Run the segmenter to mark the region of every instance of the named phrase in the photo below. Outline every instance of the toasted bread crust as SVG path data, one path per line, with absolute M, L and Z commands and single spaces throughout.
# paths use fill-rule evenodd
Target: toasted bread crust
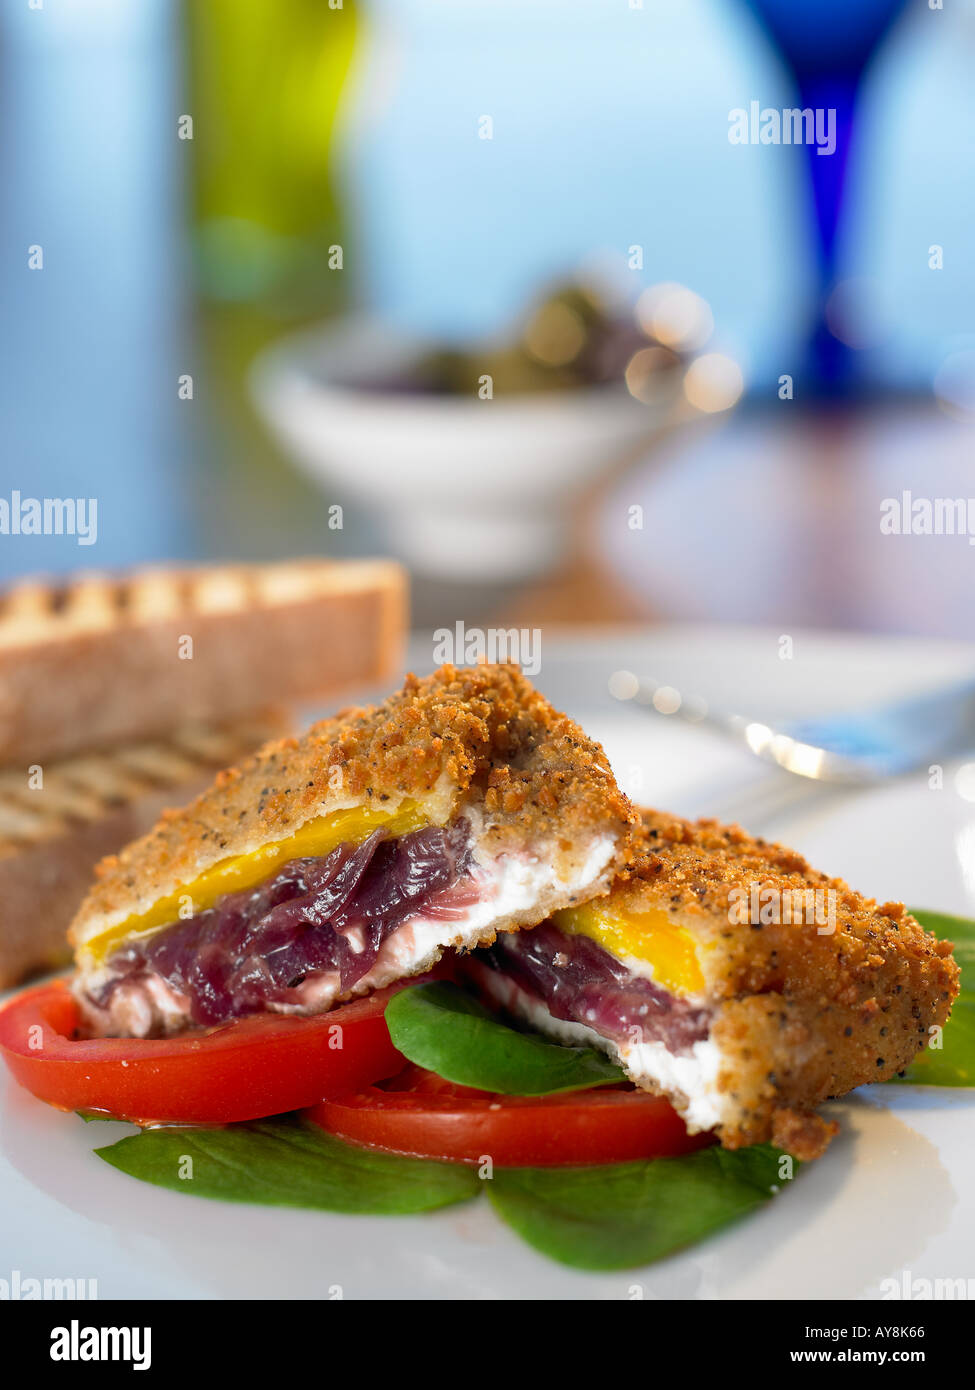
M 329 561 L 309 557 L 262 565 L 225 564 L 176 569 L 150 568 L 115 574 L 80 573 L 61 581 L 30 580 L 0 593 L 0 760 L 26 764 L 114 747 L 125 740 L 166 737 L 176 723 L 222 723 L 274 703 L 315 699 L 369 688 L 400 670 L 406 626 L 406 575 L 391 561 Z
M 185 809 L 168 814 L 152 833 L 97 866 L 97 880 L 73 924 L 71 938 L 76 945 L 130 914 L 142 911 L 219 861 L 291 835 L 311 819 L 348 806 L 392 807 L 405 798 L 423 803 L 433 818 L 445 821 L 461 807 L 483 811 L 498 848 L 557 833 L 567 858 L 577 855 L 577 845 L 596 834 L 617 834 L 623 851 L 636 815 L 618 790 L 603 751 L 570 718 L 556 712 L 514 665 L 486 665 L 475 668 L 443 667 L 423 680 L 409 674 L 402 689 L 378 706 L 348 709 L 313 726 L 304 736 L 271 742 L 245 763 L 221 773 L 211 788 Z
M 752 837 L 739 827 L 705 819 L 695 823 L 644 810 L 634 860 L 613 886 L 617 902 L 631 910 L 661 908 L 696 937 L 709 1000 L 718 1006 L 711 1034 L 725 1057 L 720 1086 L 732 1102 L 732 1119 L 722 1127 L 721 1140 L 729 1148 L 771 1140 L 786 1144 L 800 1159 L 820 1153 L 836 1128 L 812 1114 L 817 1104 L 867 1082 L 887 1080 L 906 1066 L 927 1041 L 931 1027 L 945 1023 L 958 990 L 959 971 L 949 944 L 932 936 L 898 903 L 867 900 L 841 880 L 818 873 L 796 851 Z M 822 930 L 815 920 L 795 923 L 733 920 L 733 890 L 747 894 L 753 884 L 762 889 L 830 891 L 835 909 L 835 929 Z

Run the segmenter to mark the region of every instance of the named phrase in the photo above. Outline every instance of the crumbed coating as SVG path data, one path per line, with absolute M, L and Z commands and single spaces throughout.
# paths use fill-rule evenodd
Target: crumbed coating
M 247 761 L 218 775 L 214 785 L 188 807 L 167 813 L 153 832 L 97 865 L 97 880 L 72 925 L 71 938 L 76 945 L 181 887 L 218 862 L 291 835 L 312 819 L 352 805 L 392 810 L 403 798 L 420 803 L 440 824 L 461 811 L 482 813 L 493 850 L 504 851 L 541 838 L 572 863 L 594 835 L 614 835 L 620 843 L 615 866 L 622 864 L 636 815 L 616 785 L 603 750 L 566 716 L 556 711 L 513 664 L 470 667 L 444 666 L 423 680 L 409 674 L 402 688 L 378 706 L 347 709 L 314 725 L 303 737 L 271 741 Z
M 929 1039 L 931 1028 L 945 1023 L 958 990 L 959 972 L 950 944 L 927 933 L 900 903 L 867 900 L 841 880 L 816 872 L 796 851 L 752 837 L 737 826 L 704 819 L 695 823 L 649 810 L 643 812 L 634 860 L 613 885 L 614 904 L 630 911 L 661 909 L 696 937 L 708 1001 L 718 1006 L 710 1037 L 722 1048 L 724 1063 L 720 1084 L 731 1103 L 732 1118 L 720 1129 L 721 1140 L 729 1149 L 772 1139 L 803 1159 L 820 1153 L 836 1128 L 813 1114 L 817 1105 L 867 1082 L 887 1080 L 904 1068 Z M 819 920 L 764 922 L 751 909 L 751 886 L 759 890 L 822 890 Z M 739 914 L 734 889 L 749 897 L 746 921 L 731 920 Z M 834 929 L 822 921 L 831 903 L 835 913 Z

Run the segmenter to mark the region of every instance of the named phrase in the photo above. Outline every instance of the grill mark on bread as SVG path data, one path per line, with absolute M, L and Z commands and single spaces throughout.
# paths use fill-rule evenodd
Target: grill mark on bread
M 44 763 L 44 788 L 32 791 L 27 785 L 27 766 L 0 770 L 0 900 L 4 908 L 0 928 L 0 989 L 12 986 L 34 973 L 59 967 L 71 959 L 66 937 L 67 926 L 90 881 L 93 862 L 154 824 L 163 806 L 197 793 L 222 765 L 289 727 L 281 712 L 268 710 L 215 728 L 187 727 L 152 745 L 156 752 L 171 746 L 175 755 L 152 781 L 127 766 L 128 745 L 106 753 Z
M 137 624 L 183 614 L 242 613 L 256 608 L 269 609 L 342 589 L 344 567 L 333 562 L 300 559 L 265 565 L 221 565 L 182 570 L 151 568 L 118 575 L 96 572 L 79 572 L 70 580 L 45 583 L 31 580 L 15 584 L 0 594 L 0 645 L 14 645 L 27 640 L 48 640 L 56 634 L 95 626 Z M 351 593 L 357 592 L 356 576 L 347 571 Z
M 176 730 L 171 739 L 124 746 L 108 753 L 69 759 L 43 768 L 43 787 L 33 791 L 27 784 L 27 768 L 0 770 L 0 858 L 61 834 L 68 828 L 89 823 L 152 792 L 180 788 L 214 773 L 226 759 L 252 748 L 270 729 L 284 725 L 283 715 L 271 711 L 222 728 L 190 727 Z
M 175 719 L 222 723 L 281 701 L 309 701 L 338 690 L 374 685 L 398 668 L 406 618 L 406 578 L 398 566 L 388 561 L 335 562 L 318 559 L 259 565 L 208 566 L 179 570 L 152 568 L 120 575 L 86 572 L 64 581 L 22 583 L 0 595 L 0 762 L 49 760 L 141 739 L 168 737 Z M 193 660 L 184 660 L 187 636 L 194 642 Z

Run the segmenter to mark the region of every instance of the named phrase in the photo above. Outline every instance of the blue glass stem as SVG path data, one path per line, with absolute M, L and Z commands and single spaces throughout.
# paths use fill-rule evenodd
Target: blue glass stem
M 856 374 L 855 353 L 832 333 L 826 319 L 827 304 L 838 280 L 838 249 L 856 102 L 859 86 L 858 81 L 817 74 L 797 75 L 800 105 L 818 112 L 835 113 L 835 149 L 826 154 L 817 143 L 807 143 L 806 148 L 817 236 L 816 317 L 809 340 L 808 385 L 818 395 L 844 395 L 853 388 Z

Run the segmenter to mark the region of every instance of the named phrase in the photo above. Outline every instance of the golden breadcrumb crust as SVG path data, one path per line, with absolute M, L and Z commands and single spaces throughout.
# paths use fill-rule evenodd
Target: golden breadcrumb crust
M 409 674 L 402 688 L 378 706 L 347 709 L 313 726 L 303 737 L 270 742 L 243 764 L 220 773 L 212 786 L 185 809 L 167 812 L 153 832 L 97 865 L 96 882 L 75 918 L 70 935 L 76 945 L 129 915 L 140 912 L 222 860 L 290 836 L 311 819 L 351 805 L 391 809 L 404 798 L 422 803 L 440 823 L 462 810 L 483 812 L 493 848 L 520 847 L 534 838 L 556 843 L 555 853 L 573 863 L 594 835 L 616 836 L 620 848 L 614 866 L 622 863 L 636 815 L 616 785 L 604 752 L 571 719 L 555 710 L 513 664 L 470 667 L 444 666 L 423 680 Z
M 886 1080 L 902 1070 L 928 1041 L 931 1027 L 945 1024 L 958 991 L 959 971 L 949 944 L 927 933 L 899 902 L 879 904 L 851 890 L 845 882 L 817 873 L 796 851 L 752 837 L 739 827 L 705 819 L 694 823 L 646 809 L 634 860 L 614 884 L 614 901 L 626 910 L 661 909 L 695 935 L 709 999 L 719 1005 L 711 1034 L 726 1058 L 719 1084 L 733 1104 L 733 1117 L 720 1130 L 721 1143 L 730 1148 L 771 1140 L 803 1159 L 820 1153 L 836 1129 L 813 1113 L 818 1104 L 867 1082 Z M 751 888 L 773 890 L 772 901 L 785 902 L 783 891 L 822 890 L 819 913 L 797 923 L 765 921 L 751 909 Z M 734 921 L 743 897 L 748 896 L 747 921 Z M 823 920 L 831 903 L 835 921 Z

